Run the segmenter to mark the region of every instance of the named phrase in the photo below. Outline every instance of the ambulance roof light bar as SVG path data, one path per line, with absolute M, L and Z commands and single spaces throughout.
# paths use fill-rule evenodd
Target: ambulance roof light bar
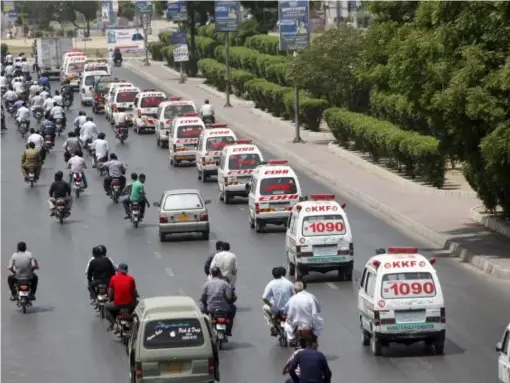
M 288 165 L 288 161 L 286 160 L 270 160 L 266 162 L 268 163 L 266 164 L 271 165 Z
M 389 247 L 386 252 L 388 254 L 414 254 L 418 253 L 418 249 L 415 247 Z
M 174 96 L 170 96 L 169 99 L 171 101 L 178 101 L 182 100 L 182 97 Z
M 437 259 L 434 257 L 433 257 L 429 259 L 430 264 L 433 265 L 436 263 Z
M 335 195 L 333 194 L 313 194 L 309 195 L 309 200 L 316 201 L 330 201 L 335 199 Z
M 373 267 L 377 270 L 380 267 L 381 263 L 380 261 L 376 260 L 375 259 L 372 263 Z
M 212 128 L 216 129 L 217 128 L 224 128 L 228 127 L 228 124 L 224 123 L 213 123 L 215 124 L 210 124 L 209 127 Z
M 236 144 L 252 144 L 252 140 L 248 139 L 238 139 L 236 142 Z
M 198 117 L 198 113 L 191 112 L 189 113 L 184 113 L 183 112 L 182 117 Z

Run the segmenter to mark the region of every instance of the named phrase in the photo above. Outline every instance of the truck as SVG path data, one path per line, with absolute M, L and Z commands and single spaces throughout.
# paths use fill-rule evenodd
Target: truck
M 59 37 L 57 38 L 38 38 L 36 47 L 38 71 L 39 76 L 46 76 L 51 79 L 52 77 L 60 78 L 60 74 L 64 52 L 65 53 L 73 49 L 73 42 L 72 38 Z

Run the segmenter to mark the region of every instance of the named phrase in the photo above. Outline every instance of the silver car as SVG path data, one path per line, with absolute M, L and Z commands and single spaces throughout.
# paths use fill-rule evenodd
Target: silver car
M 169 190 L 164 192 L 159 203 L 154 201 L 153 206 L 159 207 L 159 229 L 160 241 L 164 242 L 166 234 L 183 233 L 201 233 L 203 239 L 208 241 L 210 230 L 208 215 L 208 211 L 206 207 L 211 201 L 209 200 L 204 200 L 199 190 L 193 189 L 181 189 L 177 190 Z

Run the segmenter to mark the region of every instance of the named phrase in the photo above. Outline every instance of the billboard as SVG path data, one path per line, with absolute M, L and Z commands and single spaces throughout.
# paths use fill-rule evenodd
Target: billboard
M 145 45 L 143 33 L 143 30 L 138 28 L 109 28 L 107 31 L 107 36 L 108 52 L 111 53 L 115 48 L 119 48 L 122 53 L 145 53 Z
M 279 38 L 280 42 L 279 47 L 281 51 L 295 51 L 306 48 L 310 45 L 309 14 L 309 0 L 287 1 L 280 0 L 278 4 L 279 6 Z

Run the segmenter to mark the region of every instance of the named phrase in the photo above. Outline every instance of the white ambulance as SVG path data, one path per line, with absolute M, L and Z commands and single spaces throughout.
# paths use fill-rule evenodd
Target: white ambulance
M 248 198 L 249 222 L 251 228 L 255 228 L 256 232 L 261 232 L 267 224 L 286 226 L 293 207 L 299 202 L 302 194 L 298 178 L 294 171 L 285 160 L 270 160 L 265 164 L 258 166 L 253 173 L 250 182 L 246 185 L 246 189 L 249 193 Z
M 159 106 L 157 113 L 157 119 L 155 131 L 156 141 L 158 146 L 163 146 L 168 145 L 168 138 L 170 129 L 173 121 L 176 117 L 185 116 L 191 116 L 190 114 L 198 116 L 198 111 L 193 101 L 181 101 L 181 97 L 170 97 L 168 101 L 162 102 Z
M 237 139 L 235 133 L 227 127 L 227 124 L 217 123 L 216 124 L 208 125 L 206 130 L 202 131 L 198 143 L 198 148 L 196 158 L 196 166 L 198 174 L 198 179 L 205 183 L 209 176 L 218 175 L 218 167 L 220 162 L 220 158 L 224 147 L 235 143 Z
M 502 337 L 500 342 L 496 345 L 496 350 L 499 354 L 498 361 L 498 377 L 500 383 L 510 383 L 510 325 L 509 323 Z
M 178 117 L 174 119 L 170 129 L 168 147 L 169 145 L 169 153 L 170 165 L 175 166 L 182 161 L 194 162 L 196 158 L 197 147 L 199 138 L 202 131 L 205 130 L 205 126 L 202 120 L 196 115 L 194 116 Z
M 354 248 L 351 228 L 344 210 L 345 204 L 336 203 L 334 194 L 314 194 L 301 198 L 301 202 L 293 207 L 287 227 L 285 244 L 289 274 L 294 276 L 297 281 L 312 271 L 324 273 L 334 270 L 338 271 L 340 278 L 351 282 L 354 262 Z
M 62 84 L 66 81 L 69 81 L 70 85 L 76 90 L 80 89 L 79 88 L 80 82 L 80 76 L 84 69 L 84 65 L 86 60 L 86 56 L 73 56 L 68 59 L 66 66 L 64 68 L 63 75 L 61 80 Z
M 110 76 L 111 72 L 111 68 L 109 67 L 107 62 L 88 59 L 85 63 L 84 66 L 84 72 L 99 71 L 104 71 L 108 73 Z
M 358 292 L 358 305 L 363 345 L 370 345 L 372 353 L 377 356 L 381 355 L 383 347 L 388 347 L 390 342 L 409 345 L 423 340 L 427 346 L 433 346 L 437 354 L 443 354 L 445 341 L 446 315 L 444 298 L 436 271 L 433 266 L 436 262 L 435 258 L 428 259 L 418 253 L 418 248 L 396 247 L 377 250 L 375 256 L 371 257 L 365 266 Z
M 111 120 L 113 116 L 114 110 L 114 106 L 116 103 L 116 95 L 118 95 L 118 89 L 122 88 L 125 89 L 138 89 L 133 84 L 125 82 L 120 82 L 118 83 L 111 83 L 108 91 L 105 97 L 105 117 L 107 120 Z M 136 93 L 127 95 L 129 98 L 134 100 Z M 122 96 L 121 99 L 125 99 Z
M 134 105 L 135 109 L 134 124 L 134 131 L 139 134 L 140 133 L 147 130 L 154 131 L 156 126 L 157 120 L 158 108 L 161 103 L 167 100 L 166 94 L 155 90 L 156 89 L 146 89 L 137 95 Z
M 132 116 L 134 108 L 134 103 L 136 96 L 140 93 L 140 89 L 135 87 L 117 87 L 113 95 L 113 100 L 110 104 L 111 110 L 111 117 L 110 121 L 113 125 L 117 125 L 117 114 L 126 112 Z

